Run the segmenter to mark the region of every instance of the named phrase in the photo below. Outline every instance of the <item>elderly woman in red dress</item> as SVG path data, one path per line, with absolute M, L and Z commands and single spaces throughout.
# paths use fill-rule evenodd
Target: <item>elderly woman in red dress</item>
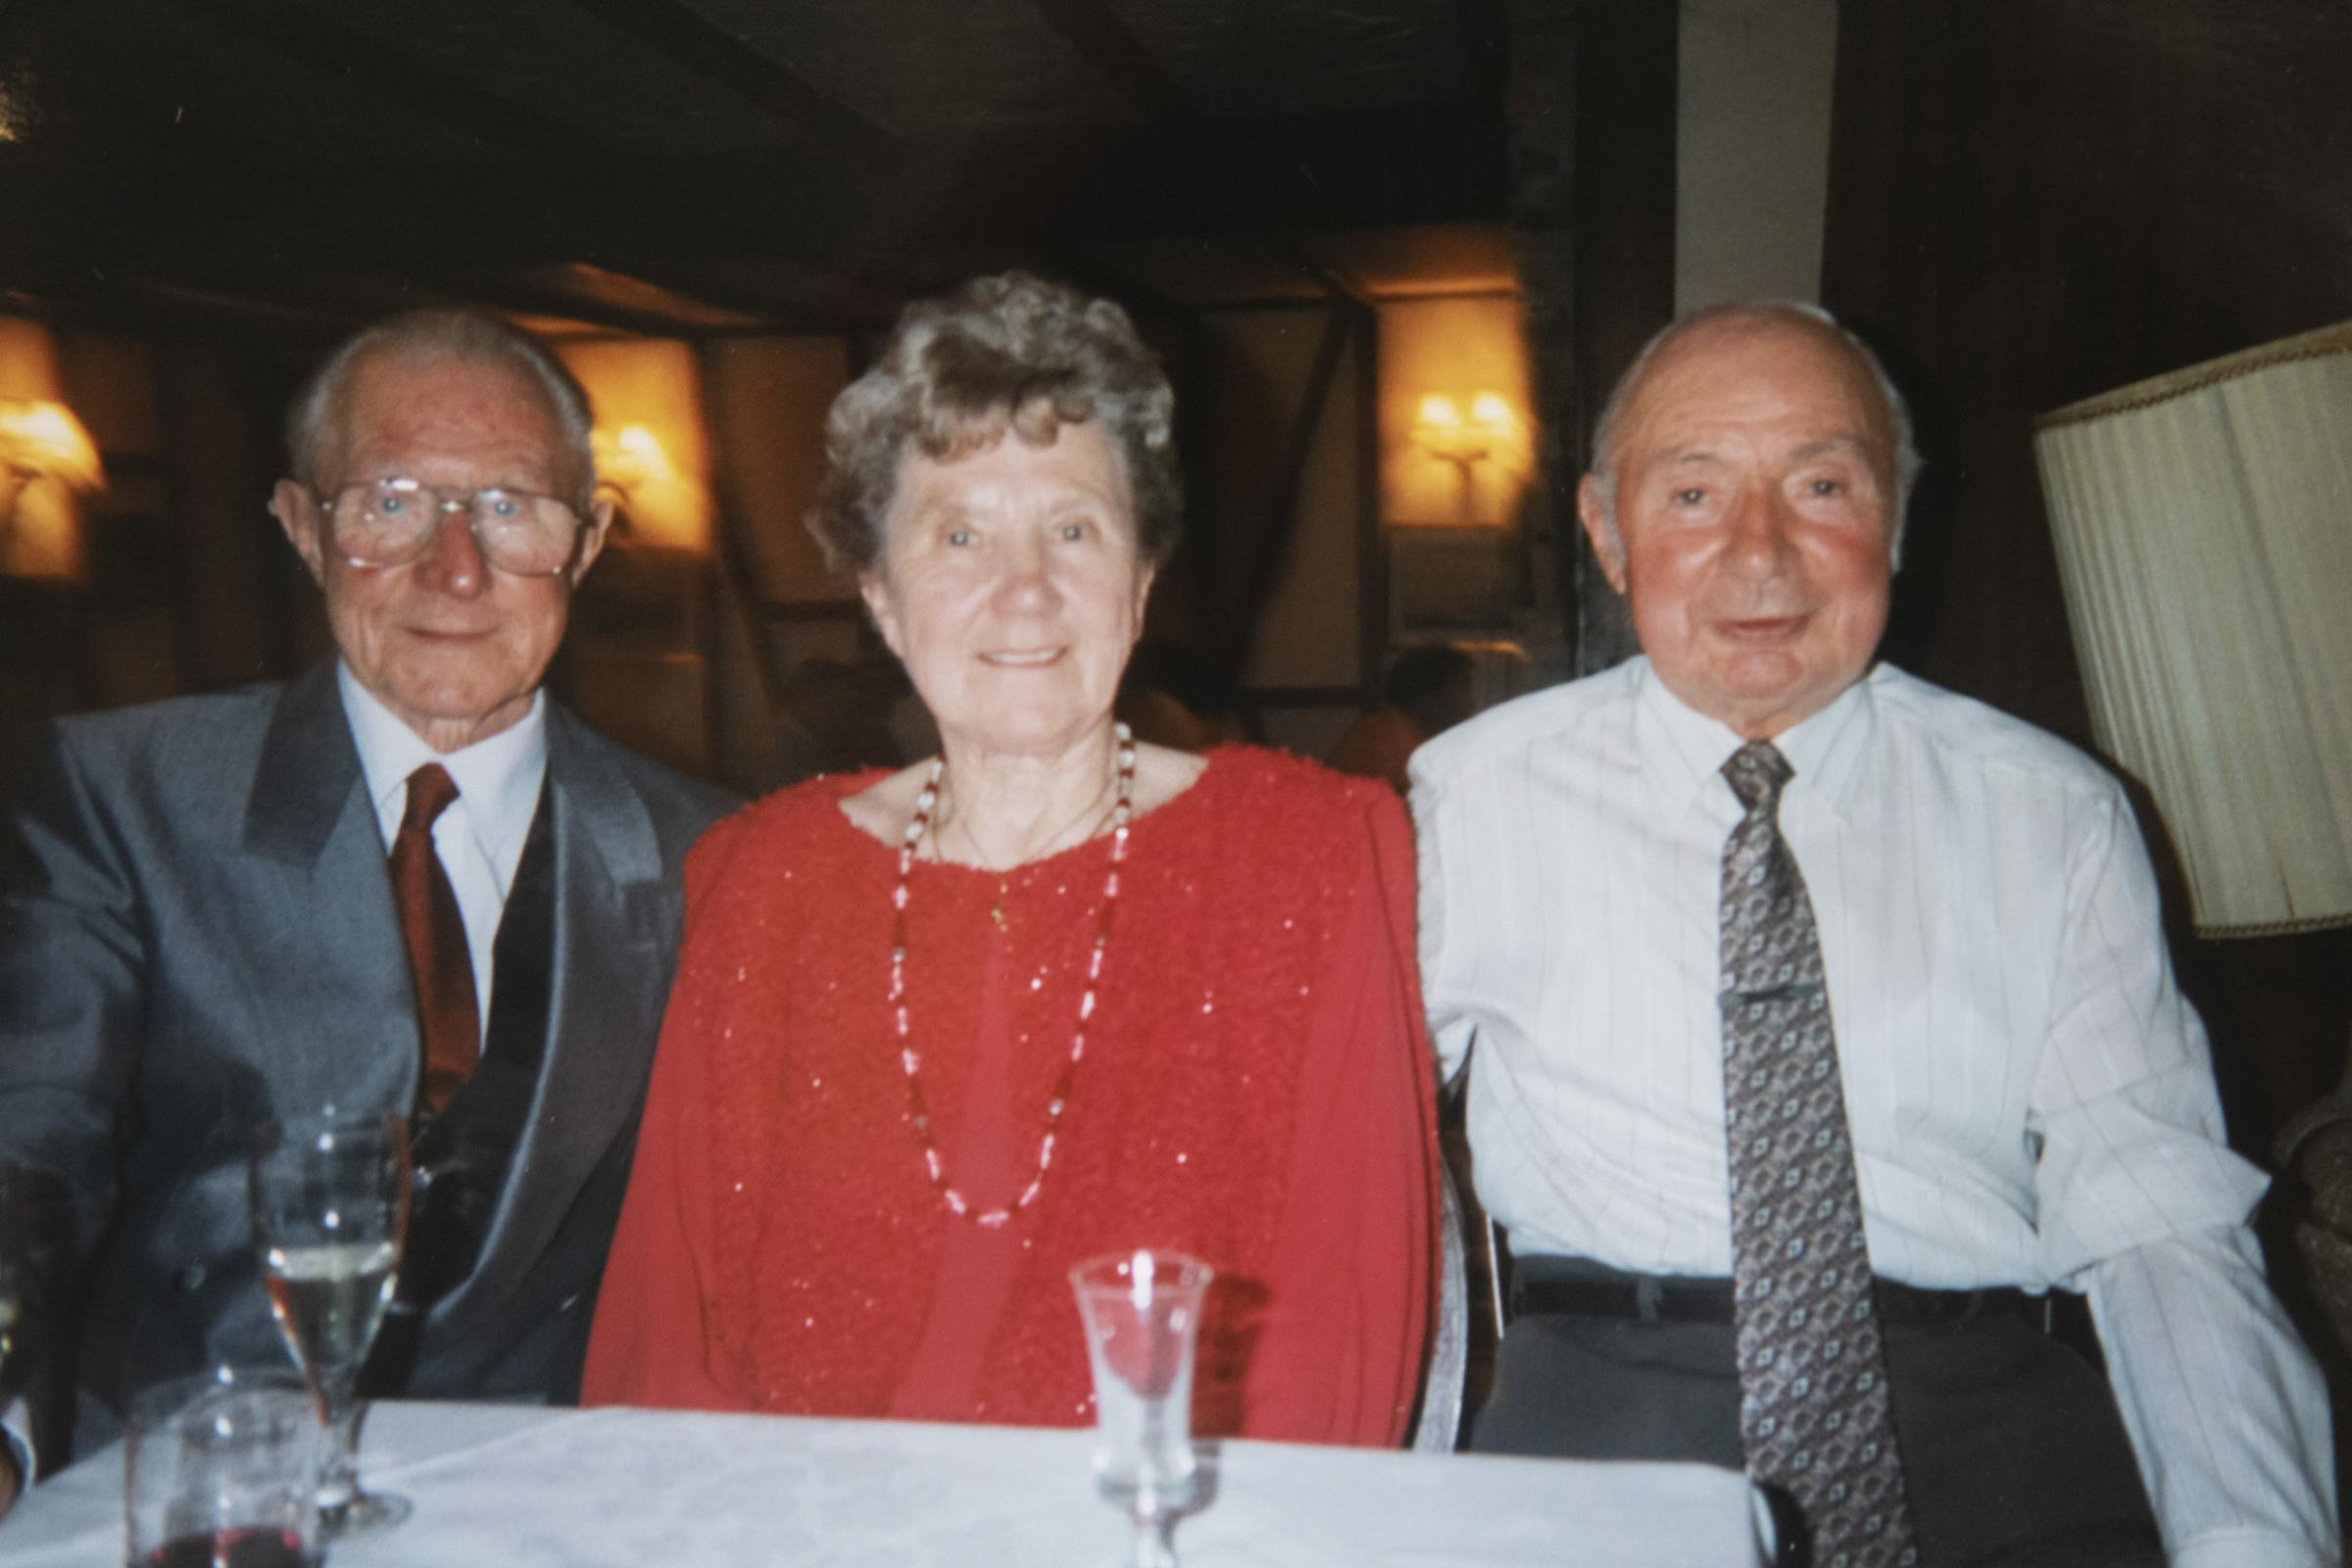
M 875 368 L 841 394 L 826 425 L 830 469 L 811 526 L 861 595 L 939 726 L 941 756 L 899 772 L 824 777 L 774 796 L 712 830 L 688 863 L 688 925 L 629 1193 L 596 1316 L 583 1392 L 592 1402 L 1072 1426 L 1092 1420 L 1089 1372 L 1066 1271 L 1087 1256 L 1151 1245 L 1198 1254 L 1219 1272 L 1204 1329 L 1195 1412 L 1204 1433 L 1372 1445 L 1399 1442 L 1416 1396 L 1432 1278 L 1434 1168 L 1430 1075 L 1412 951 L 1412 858 L 1406 822 L 1390 792 L 1268 751 L 1226 747 L 1200 758 L 1134 742 L 1112 718 L 1113 698 L 1180 518 L 1169 385 L 1119 307 L 1013 273 L 908 310 Z

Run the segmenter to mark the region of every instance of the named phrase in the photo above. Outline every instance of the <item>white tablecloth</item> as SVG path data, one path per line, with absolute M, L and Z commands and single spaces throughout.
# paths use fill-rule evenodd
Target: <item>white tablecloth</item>
M 394 1532 L 335 1545 L 331 1568 L 829 1568 L 833 1565 L 979 1568 L 1117 1568 L 1128 1527 L 1093 1490 L 1088 1433 L 650 1412 L 385 1402 L 368 1417 L 362 1466 L 368 1483 L 412 1497 L 416 1513 Z M 1212 1498 L 1175 1536 L 1184 1568 L 1733 1568 L 1759 1560 L 1750 1492 L 1741 1476 L 1705 1467 L 1449 1457 L 1231 1442 L 1215 1450 Z M 36 1489 L 0 1527 L 0 1564 L 10 1568 L 113 1568 L 122 1561 L 121 1450 L 110 1448 Z

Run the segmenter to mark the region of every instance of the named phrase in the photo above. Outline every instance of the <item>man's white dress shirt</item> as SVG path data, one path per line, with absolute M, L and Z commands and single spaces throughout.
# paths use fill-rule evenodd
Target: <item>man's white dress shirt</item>
M 2338 1553 L 2328 1401 L 2319 1372 L 2268 1292 L 2245 1221 L 2267 1182 L 2226 1148 L 2203 1029 L 2171 979 L 2149 863 L 2121 788 L 2085 757 L 2032 726 L 1884 665 L 1776 742 L 1794 767 L 1779 815 L 1816 910 L 1872 1258 L 1879 1275 L 1923 1287 L 2086 1290 L 2170 1556 L 2176 1564 L 2331 1564 Z M 1580 1255 L 1630 1271 L 1722 1277 L 1731 1271 L 1721 1061 L 1718 922 L 1722 851 L 1741 809 L 1719 770 L 1743 738 L 1681 704 L 1639 658 L 1610 672 L 1509 704 L 1426 745 L 1411 765 L 1421 860 L 1421 959 L 1432 1023 L 1449 1076 L 1477 1042 L 1467 1110 L 1479 1196 L 1519 1252 Z
M 496 935 L 537 807 L 546 769 L 546 697 L 536 692 L 525 717 L 495 735 L 450 754 L 437 753 L 355 679 L 345 664 L 337 663 L 338 684 L 387 855 L 406 811 L 407 779 L 419 765 L 438 760 L 449 773 L 460 793 L 433 824 L 434 849 L 454 891 L 466 931 L 477 998 L 477 1020 L 485 1036 L 489 1021 Z

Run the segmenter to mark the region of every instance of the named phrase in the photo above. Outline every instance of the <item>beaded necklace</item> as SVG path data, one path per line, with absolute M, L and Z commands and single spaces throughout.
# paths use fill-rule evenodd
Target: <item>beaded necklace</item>
M 1089 956 L 1086 983 L 1077 1010 L 1070 1053 L 1057 1077 L 1048 1104 L 1034 1173 L 1010 1205 L 976 1211 L 950 1179 L 934 1139 L 920 1077 L 920 1058 L 912 1044 L 906 979 L 907 952 L 906 912 L 911 865 L 929 827 L 945 767 L 944 756 L 934 760 L 902 841 L 894 902 L 890 1001 L 907 1091 L 908 1121 L 929 1178 L 952 1214 L 991 1229 L 1002 1227 L 1036 1199 L 1053 1159 L 1058 1122 L 1063 1114 L 1085 1048 L 1108 943 L 1130 829 L 1136 752 L 1128 725 L 1114 724 L 1116 755 L 1115 796 L 1110 828 L 1111 849 L 1097 928 Z

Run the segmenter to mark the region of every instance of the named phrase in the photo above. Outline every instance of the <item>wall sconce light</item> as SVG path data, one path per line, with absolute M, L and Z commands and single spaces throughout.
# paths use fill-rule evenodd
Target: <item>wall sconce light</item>
M 0 399 L 0 559 L 4 559 L 16 529 L 20 502 L 30 484 L 49 479 L 75 494 L 95 491 L 105 484 L 103 468 L 95 443 L 73 412 L 63 404 L 44 400 Z
M 706 554 L 711 547 L 711 499 L 707 482 L 693 465 L 699 448 L 696 431 L 654 420 L 592 431 L 592 450 L 598 472 L 597 494 L 613 503 L 615 541 L 643 550 L 683 550 Z M 687 454 L 684 466 L 672 453 Z
M 651 486 L 675 478 L 674 468 L 658 435 L 645 423 L 633 423 L 612 432 L 600 427 L 592 432 L 591 441 L 599 490 L 611 493 L 624 527 L 630 520 L 631 502 Z
M 1452 466 L 1457 470 L 1459 522 L 1478 522 L 1474 471 L 1478 465 L 1495 460 L 1514 472 L 1525 444 L 1522 424 L 1506 399 L 1496 392 L 1484 391 L 1474 394 L 1467 417 L 1452 398 L 1437 393 L 1422 397 L 1411 434 L 1414 445 L 1436 461 Z

